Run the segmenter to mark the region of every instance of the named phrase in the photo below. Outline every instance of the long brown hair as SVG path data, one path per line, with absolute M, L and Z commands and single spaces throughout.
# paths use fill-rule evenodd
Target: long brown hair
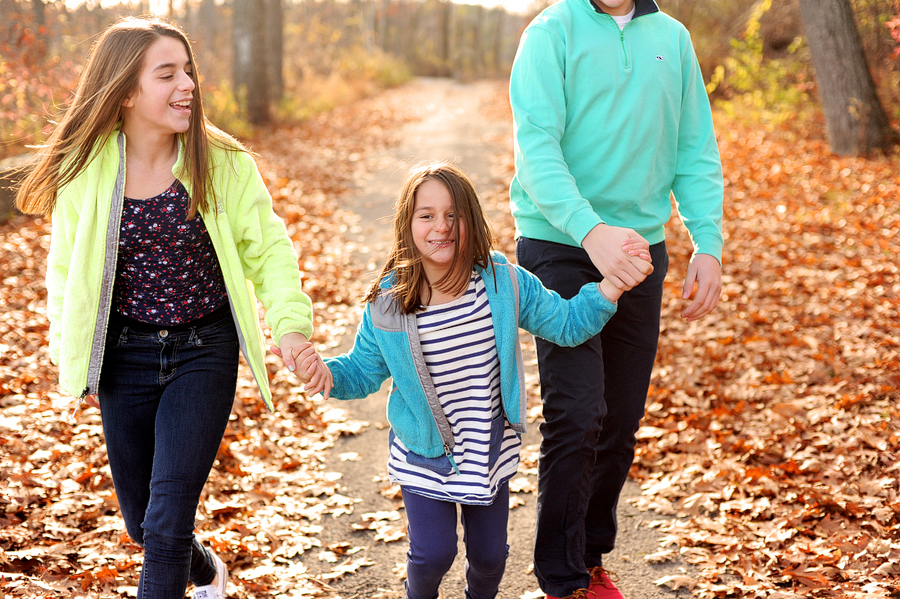
M 67 109 L 46 143 L 39 147 L 36 158 L 24 167 L 26 175 L 17 189 L 16 206 L 25 213 L 50 214 L 55 208 L 58 190 L 70 182 L 83 170 L 99 151 L 99 142 L 112 134 L 121 119 L 123 101 L 138 88 L 139 78 L 148 47 L 164 35 L 179 40 L 184 44 L 191 64 L 194 83 L 189 131 L 178 135 L 184 146 L 184 161 L 183 174 L 190 182 L 192 195 L 187 218 L 193 218 L 199 210 L 206 213 L 214 203 L 210 165 L 210 142 L 225 148 L 244 150 L 241 144 L 208 122 L 204 116 L 198 69 L 191 46 L 184 32 L 177 26 L 158 19 L 126 17 L 107 28 L 94 44 Z
M 376 280 L 366 293 L 364 302 L 373 302 L 381 292 L 380 285 L 385 278 L 393 277 L 390 292 L 395 299 L 395 308 L 405 315 L 421 310 L 428 297 L 422 297 L 423 293 L 430 295 L 432 287 L 444 292 L 455 294 L 462 293 L 468 285 L 472 269 L 477 265 L 483 269 L 494 266 L 491 257 L 493 232 L 483 210 L 473 184 L 461 169 L 449 162 L 437 161 L 420 164 L 413 168 L 403 186 L 396 202 L 393 220 L 393 246 Z M 416 194 L 421 186 L 428 180 L 436 180 L 445 185 L 451 197 L 455 214 L 454 231 L 456 239 L 460 239 L 459 232 L 461 224 L 465 229 L 465 241 L 463 245 L 455 244 L 453 260 L 446 274 L 439 281 L 429 284 L 422 263 L 422 258 L 415 246 L 411 230 Z

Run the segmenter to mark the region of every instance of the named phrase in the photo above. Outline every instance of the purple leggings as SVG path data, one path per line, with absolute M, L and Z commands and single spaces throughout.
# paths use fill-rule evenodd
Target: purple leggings
M 504 573 L 508 553 L 507 530 L 509 507 L 509 483 L 503 483 L 491 505 L 467 505 L 432 499 L 417 495 L 404 489 L 403 496 L 408 523 L 410 546 L 407 556 L 407 578 L 406 585 L 407 599 L 436 599 L 442 578 L 452 565 L 457 553 L 457 504 L 461 509 L 461 518 L 464 534 L 463 540 L 466 548 L 466 599 L 495 599 Z

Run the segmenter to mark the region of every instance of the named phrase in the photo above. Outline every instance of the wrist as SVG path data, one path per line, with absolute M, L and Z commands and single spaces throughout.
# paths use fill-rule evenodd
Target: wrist
M 605 222 L 601 221 L 594 225 L 585 235 L 582 239 L 581 244 L 583 248 L 587 242 L 588 244 L 593 238 L 602 237 L 606 228 L 610 227 Z
M 598 290 L 601 295 L 611 303 L 615 304 L 622 295 L 623 291 L 617 287 L 608 279 L 604 278 L 598 285 Z

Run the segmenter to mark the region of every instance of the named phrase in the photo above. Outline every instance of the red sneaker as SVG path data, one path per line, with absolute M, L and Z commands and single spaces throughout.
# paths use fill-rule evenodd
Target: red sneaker
M 625 599 L 614 583 L 618 581 L 618 577 L 614 574 L 609 572 L 600 566 L 590 568 L 591 580 L 589 588 L 589 592 L 593 594 L 593 599 Z
M 596 599 L 590 590 L 591 589 L 578 589 L 573 593 L 564 597 L 558 597 L 547 595 L 546 594 L 545 599 Z

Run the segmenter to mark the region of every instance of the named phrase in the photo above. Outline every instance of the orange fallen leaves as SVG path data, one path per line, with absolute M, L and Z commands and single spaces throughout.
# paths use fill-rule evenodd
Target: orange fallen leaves
M 644 482 L 638 506 L 678 517 L 665 527 L 664 549 L 646 558 L 657 563 L 678 556 L 697 567 L 696 575 L 666 577 L 656 582 L 671 589 L 688 588 L 698 597 L 900 597 L 900 409 L 900 265 L 900 153 L 870 159 L 829 156 L 822 122 L 796 122 L 774 128 L 716 114 L 726 183 L 723 291 L 718 311 L 696 324 L 680 321 L 680 288 L 692 250 L 689 238 L 675 216 L 668 228 L 667 246 L 671 259 L 663 310 L 663 329 L 632 476 Z M 511 254 L 512 223 L 504 189 L 485 198 L 504 251 Z M 509 178 L 514 170 L 509 160 L 497 167 Z
M 0 377 L 0 567 L 0 595 L 24 597 L 56 597 L 133 596 L 138 582 L 140 549 L 124 532 L 107 464 L 99 416 L 95 410 L 82 410 L 74 423 L 66 420 L 74 401 L 58 392 L 46 344 L 44 261 L 49 245 L 49 224 L 42 218 L 18 217 L 0 227 Z M 234 411 L 198 512 L 197 533 L 227 562 L 233 576 L 229 596 L 241 599 L 289 593 L 295 597 L 322 597 L 333 590 L 306 570 L 304 552 L 319 545 L 317 522 L 326 514 L 352 513 L 348 499 L 338 497 L 336 477 L 324 470 L 323 453 L 340 433 L 359 431 L 335 410 L 327 411 L 303 394 L 295 380 L 270 355 L 267 366 L 278 413 L 268 414 L 258 395 L 251 375 L 242 362 Z M 305 286 L 316 306 L 314 343 L 331 347 L 354 321 L 365 277 L 345 234 L 356 218 L 338 207 L 337 199 L 352 189 L 354 170 L 348 155 L 390 143 L 390 125 L 405 118 L 374 98 L 292 127 L 265 132 L 249 144 L 261 153 L 259 162 L 300 256 Z M 327 578 L 337 578 L 369 564 L 363 559 L 337 566 Z M 394 540 L 398 532 L 384 530 L 384 541 Z
M 900 594 L 900 267 L 900 157 L 840 158 L 828 155 L 821 121 L 769 127 L 715 114 L 727 183 L 722 302 L 714 314 L 695 324 L 680 321 L 680 288 L 692 247 L 679 222 L 671 222 L 667 243 L 671 258 L 659 351 L 632 475 L 644 484 L 639 507 L 677 516 L 664 527 L 663 547 L 647 559 L 663 561 L 677 557 L 696 566 L 696 572 L 657 581 L 671 588 L 690 588 L 697 597 L 882 597 Z M 58 393 L 47 353 L 42 271 L 49 230 L 43 219 L 20 218 L 0 228 L 0 295 L 5 310 L 0 321 L 0 560 L 0 589 L 14 596 L 123 596 L 136 583 L 140 549 L 123 534 L 95 412 L 85 410 L 74 425 L 64 421 L 71 400 Z M 267 414 L 243 368 L 233 415 L 199 511 L 198 534 L 228 560 L 238 598 L 270 596 L 290 587 L 296 596 L 323 596 L 330 587 L 310 576 L 301 559 L 316 546 L 319 518 L 353 511 L 338 493 L 338 480 L 324 471 L 320 455 L 337 437 L 360 429 L 304 396 L 273 359 L 268 365 L 280 413 Z M 352 328 L 367 275 L 352 238 L 358 220 L 336 201 L 351 190 L 365 162 L 348 158 L 391 143 L 392 126 L 408 118 L 388 102 L 371 99 L 295 127 L 273 129 L 250 141 L 298 251 L 306 288 L 316 304 L 316 343 L 327 348 Z M 494 224 L 500 250 L 515 255 L 505 185 L 512 171 L 511 151 L 493 164 L 498 185 L 479 190 Z M 361 526 L 387 542 L 402 535 L 402 528 L 372 519 Z M 333 580 L 367 565 L 366 560 L 347 560 L 325 576 Z M 533 447 L 523 451 L 523 468 L 534 468 Z M 500 93 L 493 114 L 509 113 Z M 534 407 L 537 381 L 526 381 Z M 330 553 L 342 558 L 352 550 L 335 546 Z
M 727 186 L 722 301 L 715 315 L 697 326 L 679 321 L 676 294 L 691 248 L 679 223 L 672 223 L 668 242 L 673 268 L 667 281 L 669 301 L 664 302 L 664 326 L 644 428 L 673 430 L 669 435 L 642 434 L 632 474 L 645 482 L 639 505 L 679 516 L 667 540 L 700 569 L 694 594 L 703 597 L 753 597 L 766 596 L 863 597 L 894 596 L 900 589 L 893 565 L 900 561 L 900 516 L 894 506 L 900 500 L 897 402 L 900 397 L 900 370 L 897 366 L 900 233 L 900 156 L 838 159 L 823 151 L 820 123 L 796 123 L 776 129 L 717 116 Z M 731 546 L 710 546 L 713 534 L 732 539 Z

